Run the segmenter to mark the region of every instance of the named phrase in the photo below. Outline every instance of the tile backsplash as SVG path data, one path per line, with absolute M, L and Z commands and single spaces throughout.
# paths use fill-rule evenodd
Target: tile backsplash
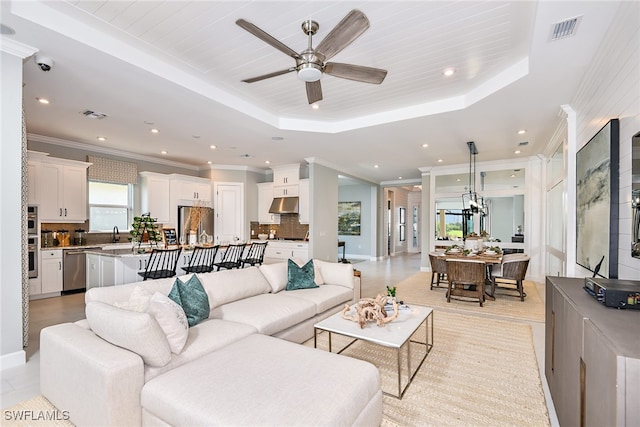
M 275 230 L 276 238 L 300 239 L 304 239 L 305 236 L 309 229 L 309 224 L 299 224 L 299 216 L 296 214 L 280 214 L 280 224 L 260 224 L 256 221 L 250 222 L 251 235 L 250 237 L 254 239 L 257 238 L 258 234 L 269 234 L 271 230 Z

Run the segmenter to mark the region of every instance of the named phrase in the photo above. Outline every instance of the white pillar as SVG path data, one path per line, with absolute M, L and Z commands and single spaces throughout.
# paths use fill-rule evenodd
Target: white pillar
M 566 276 L 571 277 L 575 277 L 576 271 L 576 204 L 576 174 L 577 132 L 576 128 L 577 124 L 577 120 L 576 113 L 570 105 L 562 105 L 561 107 L 567 115 L 567 149 L 566 153 L 567 163 L 567 173 L 564 192 L 566 195 L 566 239 L 565 243 L 566 261 Z
M 3 36 L 0 45 L 0 78 L 2 90 L 0 105 L 0 199 L 3 205 L 0 214 L 0 367 L 4 369 L 25 363 L 26 359 L 23 348 L 22 315 L 22 246 L 23 239 L 22 228 L 22 72 L 23 59 L 35 53 L 36 49 L 15 42 Z

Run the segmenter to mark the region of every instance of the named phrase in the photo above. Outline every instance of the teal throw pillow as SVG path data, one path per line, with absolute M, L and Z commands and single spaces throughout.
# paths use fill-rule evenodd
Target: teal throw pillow
M 186 315 L 189 327 L 194 326 L 203 320 L 209 317 L 210 307 L 208 297 L 197 276 L 194 273 L 186 283 L 177 278 L 168 296 L 172 300 L 182 307 Z
M 293 261 L 289 258 L 288 263 L 288 281 L 285 289 L 288 291 L 293 290 L 315 288 L 319 287 L 315 283 L 314 267 L 313 260 L 309 260 L 304 266 L 300 267 Z

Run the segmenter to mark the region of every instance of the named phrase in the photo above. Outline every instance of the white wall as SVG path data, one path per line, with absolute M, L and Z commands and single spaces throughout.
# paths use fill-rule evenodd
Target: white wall
M 372 222 L 374 218 L 371 214 L 376 209 L 372 204 L 371 189 L 371 185 L 360 184 L 362 185 L 340 185 L 338 193 L 338 201 L 347 202 L 361 202 L 361 222 L 360 229 L 361 233 L 359 236 L 339 235 L 339 239 L 345 242 L 345 251 L 348 258 L 357 258 L 368 259 L 376 255 L 371 253 L 372 245 L 372 241 L 376 236 L 371 233 L 372 227 Z M 337 253 L 342 257 L 342 247 Z
M 640 259 L 631 258 L 631 143 L 633 135 L 640 131 L 640 2 L 623 2 L 615 19 L 616 24 L 610 28 L 581 83 L 578 91 L 571 104 L 577 115 L 576 131 L 577 151 L 584 145 L 612 118 L 620 118 L 620 163 L 619 188 L 620 194 L 619 219 L 618 277 L 622 279 L 638 279 L 640 275 Z M 576 277 L 588 276 L 592 273 L 576 265 Z M 575 251 L 574 242 L 567 242 L 567 251 Z M 570 152 L 568 156 L 575 156 L 575 152 Z M 571 188 L 567 191 L 576 191 Z
M 312 162 L 309 166 L 310 198 L 310 240 L 309 245 L 311 257 L 335 263 L 338 238 L 337 232 L 338 226 L 338 172 L 328 167 Z
M 23 348 L 22 277 L 22 254 L 24 238 L 22 228 L 22 58 L 4 51 L 0 52 L 1 60 L 0 80 L 2 89 L 1 105 L 2 116 L 0 152 L 0 198 L 2 205 L 0 216 L 0 298 L 0 367 L 4 369 L 23 364 L 26 360 Z

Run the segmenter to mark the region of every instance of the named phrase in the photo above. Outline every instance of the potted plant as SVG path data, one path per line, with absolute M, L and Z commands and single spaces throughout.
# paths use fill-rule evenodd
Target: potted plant
M 162 240 L 161 232 L 159 232 L 156 218 L 152 218 L 148 212 L 139 216 L 134 217 L 134 219 L 130 233 L 131 237 L 131 241 L 135 249 L 136 242 L 137 244 L 137 251 L 141 253 L 141 245 L 144 241 L 148 241 L 152 245 L 157 245 L 158 242 Z
M 387 294 L 387 299 L 389 303 L 392 303 L 395 299 L 396 301 L 396 292 L 397 288 L 396 286 L 390 287 L 392 286 L 386 286 Z

